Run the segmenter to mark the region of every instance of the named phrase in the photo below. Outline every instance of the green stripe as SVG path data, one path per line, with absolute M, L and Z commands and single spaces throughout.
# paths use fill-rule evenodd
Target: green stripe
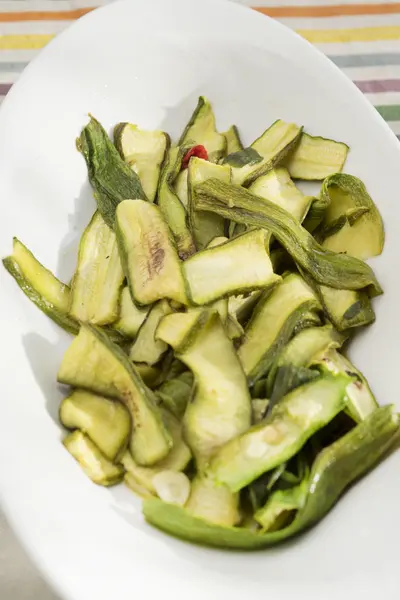
M 378 54 L 345 55 L 343 56 L 329 56 L 330 60 L 334 62 L 339 68 L 363 67 L 393 65 L 400 65 L 400 53 L 380 53 Z
M 400 120 L 400 105 L 396 104 L 397 105 L 389 105 L 377 106 L 375 107 L 381 115 L 386 121 L 395 121 Z

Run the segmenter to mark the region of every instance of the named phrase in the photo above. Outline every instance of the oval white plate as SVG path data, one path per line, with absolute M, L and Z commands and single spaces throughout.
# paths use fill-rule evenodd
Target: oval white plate
M 207 95 L 214 104 L 220 130 L 236 122 L 248 143 L 278 117 L 303 124 L 309 132 L 346 141 L 352 148 L 346 169 L 364 179 L 385 220 L 387 235 L 385 253 L 373 262 L 386 294 L 376 302 L 378 322 L 355 344 L 352 356 L 369 378 L 381 402 L 399 402 L 398 375 L 400 353 L 398 331 L 400 231 L 400 146 L 383 121 L 345 76 L 304 41 L 275 22 L 237 5 L 213 0 L 138 0 L 111 5 L 84 18 L 53 42 L 26 71 L 5 102 L 0 112 L 0 254 L 10 252 L 12 235 L 18 235 L 49 268 L 68 281 L 73 271 L 78 239 L 94 208 L 83 158 L 75 151 L 75 140 L 90 111 L 110 129 L 117 121 L 131 121 L 149 128 L 164 128 L 177 137 L 201 94 Z M 228 553 L 191 546 L 161 534 L 143 523 L 138 500 L 124 488 L 108 491 L 92 485 L 61 446 L 57 414 L 61 393 L 55 381 L 58 366 L 69 339 L 27 300 L 2 268 L 0 272 L 1 340 L 0 489 L 3 506 L 34 559 L 62 595 L 71 600 L 153 598 L 177 600 L 218 599 L 224 594 L 232 600 L 255 595 L 273 600 L 354 600 L 399 599 L 398 555 L 400 490 L 398 454 L 389 460 L 347 494 L 326 519 L 310 533 L 285 546 L 259 553 Z

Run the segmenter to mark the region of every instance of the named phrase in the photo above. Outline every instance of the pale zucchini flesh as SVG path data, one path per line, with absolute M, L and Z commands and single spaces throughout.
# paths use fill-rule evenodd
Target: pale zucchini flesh
M 178 175 L 174 183 L 174 189 L 175 193 L 186 210 L 188 209 L 188 204 L 189 200 L 188 193 L 188 178 L 189 170 L 184 168 Z
M 181 265 L 176 248 L 158 207 L 147 202 L 136 200 L 127 200 L 119 204 L 116 215 L 116 231 L 121 260 L 133 301 L 140 305 L 147 305 L 161 299 L 166 298 L 185 304 L 187 301 L 185 285 Z
M 187 147 L 178 147 L 174 146 L 168 150 L 161 174 L 158 192 L 158 205 L 165 221 L 171 230 L 177 247 L 180 258 L 185 259 L 193 254 L 196 250 L 194 242 L 188 225 L 186 208 L 180 200 L 174 188 L 174 184 L 178 177 L 181 170 L 182 160 L 187 150 Z
M 321 196 L 325 196 L 327 204 L 322 225 L 322 229 L 328 230 L 333 228 L 334 232 L 323 241 L 322 246 L 335 252 L 344 252 L 349 255 L 364 260 L 382 253 L 385 236 L 382 219 L 363 182 L 356 177 L 346 174 L 338 173 L 326 179 L 322 187 Z M 338 228 L 337 224 L 342 220 L 342 226 Z
M 307 272 L 318 283 L 339 289 L 367 289 L 372 296 L 381 294 L 382 290 L 371 268 L 367 264 L 356 258 L 345 254 L 336 254 L 322 247 L 307 230 L 303 228 L 293 216 L 279 206 L 265 199 L 259 199 L 250 192 L 242 187 L 211 179 L 196 186 L 195 202 L 198 210 L 208 210 L 215 212 L 228 219 L 250 226 L 264 228 L 271 232 L 287 251 L 298 265 Z
M 131 362 L 121 349 L 110 341 L 99 329 L 89 325 L 82 325 L 79 333 L 65 353 L 63 360 L 58 373 L 58 381 L 72 386 L 86 389 L 102 395 L 113 397 L 123 402 L 131 415 L 133 425 L 130 441 L 130 449 L 136 461 L 143 465 L 151 465 L 165 457 L 168 453 L 172 444 L 171 437 L 164 423 L 151 391 L 145 385 Z
M 62 328 L 71 333 L 76 334 L 79 329 L 79 324 L 69 316 L 70 298 L 70 288 L 59 280 L 35 258 L 25 245 L 16 238 L 13 238 L 13 253 L 2 261 L 4 266 L 27 297 L 44 313 Z
M 186 280 L 188 284 L 190 297 L 193 303 L 199 305 L 208 303 L 219 298 L 265 288 L 274 284 L 281 279 L 273 271 L 271 262 L 265 244 L 265 232 L 261 230 L 253 230 L 235 238 L 221 245 L 198 253 L 186 261 L 183 267 Z
M 130 359 L 134 362 L 145 363 L 149 365 L 154 365 L 160 360 L 163 354 L 167 351 L 168 347 L 166 343 L 160 340 L 155 340 L 155 332 L 162 318 L 167 315 L 173 312 L 167 300 L 159 300 L 151 309 L 146 319 L 141 327 L 133 344 L 130 350 Z
M 243 146 L 238 129 L 236 125 L 232 125 L 223 135 L 225 136 L 226 140 L 226 154 L 229 155 L 229 154 L 243 150 Z
M 131 427 L 131 418 L 125 406 L 120 402 L 83 390 L 78 389 L 74 391 L 61 402 L 59 414 L 61 423 L 68 429 L 78 429 L 87 435 L 99 449 L 109 460 L 114 461 L 128 443 Z
M 149 467 L 140 466 L 133 458 L 130 452 L 126 452 L 122 458 L 122 463 L 128 473 L 136 480 L 137 484 L 143 487 L 151 494 L 157 495 L 153 480 L 156 475 L 165 471 L 182 471 L 186 468 L 190 461 L 192 456 L 189 448 L 182 437 L 182 426 L 178 419 L 166 410 L 162 410 L 162 414 L 164 419 L 167 424 L 173 440 L 173 445 L 171 450 L 167 456 L 162 460 Z
M 150 308 L 149 306 L 139 307 L 133 303 L 129 288 L 128 286 L 125 286 L 121 292 L 120 303 L 120 311 L 118 320 L 113 324 L 113 328 L 128 338 L 134 338 L 137 334 L 141 326 L 145 320 L 149 312 Z
M 220 483 L 228 485 L 232 491 L 238 491 L 261 475 L 294 456 L 310 437 L 335 417 L 345 407 L 344 399 L 349 378 L 345 376 L 325 376 L 317 379 L 296 389 L 275 405 L 269 417 L 259 425 L 254 426 L 243 434 L 230 441 L 213 456 L 208 473 Z
M 125 470 L 121 465 L 115 465 L 102 454 L 98 448 L 87 435 L 77 430 L 67 436 L 63 441 L 64 446 L 80 465 L 85 474 L 96 484 L 109 487 L 122 481 Z
M 291 179 L 287 169 L 279 167 L 270 171 L 264 175 L 256 179 L 248 189 L 259 198 L 265 198 L 280 206 L 295 217 L 301 223 L 307 213 L 312 201 L 312 197 L 304 195 L 295 185 Z
M 217 162 L 225 153 L 227 143 L 224 135 L 216 131 L 215 118 L 213 110 L 210 103 L 204 96 L 200 96 L 198 102 L 197 106 L 190 119 L 179 141 L 179 145 L 203 145 L 207 151 L 210 162 Z
M 232 179 L 234 183 L 247 186 L 260 176 L 279 164 L 289 152 L 291 152 L 296 145 L 300 137 L 302 129 L 293 123 L 287 123 L 281 120 L 277 120 L 257 139 L 251 144 L 251 148 L 261 156 L 261 161 L 251 164 L 232 168 Z
M 150 202 L 154 202 L 156 196 L 161 168 L 169 142 L 168 136 L 162 131 L 157 130 L 153 131 L 142 130 L 136 125 L 128 123 L 119 123 L 114 130 L 114 141 L 118 151 L 123 159 L 139 177 L 144 192 Z
M 294 179 L 315 180 L 322 180 L 330 175 L 341 171 L 345 162 L 349 148 L 345 143 L 339 142 L 321 137 L 315 137 L 303 132 L 297 146 L 286 162 L 286 167 L 291 175 Z
M 218 215 L 208 212 L 195 211 L 194 202 L 194 187 L 198 184 L 210 178 L 214 178 L 229 183 L 231 178 L 231 168 L 227 165 L 218 165 L 196 157 L 191 157 L 188 168 L 188 182 L 189 186 L 188 209 L 189 221 L 191 229 L 197 248 L 202 249 L 206 247 L 216 237 L 224 236 L 224 219 Z
M 245 330 L 245 336 L 243 342 L 238 350 L 238 355 L 245 372 L 251 383 L 267 374 L 276 358 L 292 336 L 299 317 L 306 311 L 319 307 L 319 303 L 313 291 L 298 274 L 290 274 L 284 278 L 280 284 L 274 289 L 270 295 L 260 301 L 255 310 L 252 317 Z
M 115 233 L 106 223 L 97 210 L 85 230 L 80 241 L 77 267 L 72 282 L 70 315 L 76 320 L 82 322 L 89 322 L 96 325 L 102 325 L 114 322 L 119 314 L 119 302 L 124 276 L 119 255 Z
M 198 518 L 204 519 L 208 522 L 227 527 L 233 526 L 239 523 L 241 517 L 239 509 L 239 495 L 231 492 L 228 487 L 221 485 L 216 485 L 214 481 L 206 476 L 202 475 L 197 475 L 192 482 L 190 495 L 185 507 L 188 513 Z

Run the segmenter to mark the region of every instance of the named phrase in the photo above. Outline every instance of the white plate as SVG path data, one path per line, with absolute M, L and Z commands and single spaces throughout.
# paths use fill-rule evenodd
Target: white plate
M 400 253 L 400 146 L 383 121 L 346 77 L 306 42 L 275 22 L 238 5 L 212 0 L 137 0 L 112 5 L 87 16 L 55 40 L 29 67 L 4 103 L 0 115 L 0 254 L 10 253 L 12 235 L 20 237 L 49 268 L 68 281 L 73 270 L 78 239 L 94 208 L 84 162 L 75 149 L 75 138 L 91 112 L 110 129 L 118 121 L 132 121 L 149 128 L 163 128 L 178 136 L 201 93 L 213 101 L 221 130 L 236 122 L 248 143 L 278 117 L 304 124 L 308 132 L 346 141 L 351 147 L 347 169 L 364 179 L 386 222 L 387 242 L 383 256 L 373 262 L 386 294 L 376 302 L 378 323 L 357 341 L 352 356 L 369 378 L 381 402 L 399 402 L 399 287 L 398 264 Z M 283 547 L 251 554 L 221 552 L 187 545 L 156 531 L 142 521 L 139 502 L 126 489 L 107 490 L 91 485 L 61 445 L 57 414 L 61 393 L 54 381 L 59 363 L 70 338 L 59 330 L 27 300 L 2 268 L 0 274 L 1 361 L 0 488 L 4 509 L 35 561 L 63 596 L 71 600 L 153 598 L 177 600 L 218 599 L 224 594 L 231 600 L 257 595 L 274 600 L 360 600 L 394 600 L 400 597 L 398 558 L 400 488 L 398 454 L 390 459 L 348 493 L 326 519 L 311 532 Z

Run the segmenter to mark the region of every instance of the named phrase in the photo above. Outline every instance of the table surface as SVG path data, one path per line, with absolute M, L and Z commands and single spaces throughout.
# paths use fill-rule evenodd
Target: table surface
M 282 22 L 297 31 L 331 58 L 355 83 L 374 105 L 400 139 L 400 2 L 371 0 L 232 0 L 252 7 Z M 0 103 L 25 67 L 50 40 L 76 19 L 97 7 L 113 0 L 0 0 Z M 4 517 L 0 513 L 0 600 L 60 600 L 50 589 L 35 568 L 10 529 Z

